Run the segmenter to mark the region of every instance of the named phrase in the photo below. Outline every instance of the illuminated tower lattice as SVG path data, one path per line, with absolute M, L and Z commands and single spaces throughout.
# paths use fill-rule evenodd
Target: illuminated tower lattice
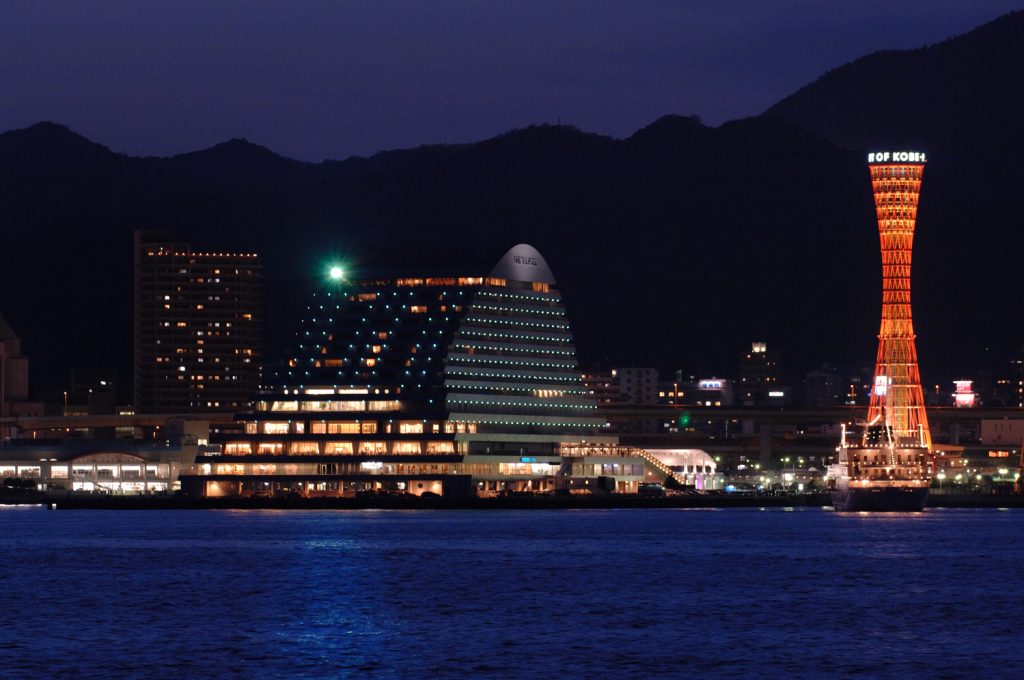
M 882 312 L 878 351 L 868 415 L 869 422 L 882 418 L 891 425 L 899 442 L 903 444 L 921 443 L 930 448 L 931 440 L 920 379 L 911 310 L 911 271 L 913 239 L 924 166 L 926 160 L 924 152 L 881 152 L 868 155 L 879 229 L 882 261 Z

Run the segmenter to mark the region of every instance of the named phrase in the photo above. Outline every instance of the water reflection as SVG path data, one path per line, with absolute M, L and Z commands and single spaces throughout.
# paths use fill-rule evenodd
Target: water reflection
M 362 675 L 377 677 L 564 675 L 630 677 L 706 673 L 715 677 L 850 675 L 904 677 L 948 676 L 968 658 L 972 675 L 1013 676 L 1022 668 L 1013 655 L 1004 654 L 1016 640 L 1006 618 L 990 614 L 991 583 L 999 584 L 1000 609 L 1017 612 L 1024 603 L 1024 512 L 951 510 L 902 515 L 859 515 L 809 508 L 741 510 L 706 509 L 494 512 L 290 511 L 83 512 L 24 509 L 0 513 L 6 616 L 0 617 L 0 639 L 18 664 L 6 676 L 74 675 L 89 667 L 108 675 L 200 674 L 289 677 Z

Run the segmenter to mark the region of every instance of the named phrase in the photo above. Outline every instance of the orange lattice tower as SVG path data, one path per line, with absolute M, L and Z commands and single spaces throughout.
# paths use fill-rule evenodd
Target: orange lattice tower
M 911 310 L 911 271 L 913 238 L 925 160 L 925 153 L 901 151 L 872 153 L 868 157 L 879 229 L 882 259 L 882 314 L 877 359 L 867 421 L 884 420 L 891 425 L 899 444 L 932 446 L 920 378 Z

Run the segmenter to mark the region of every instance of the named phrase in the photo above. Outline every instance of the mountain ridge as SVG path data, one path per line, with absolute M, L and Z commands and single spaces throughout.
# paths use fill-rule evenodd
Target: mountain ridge
M 562 125 L 535 125 L 467 144 L 430 145 L 313 163 L 289 159 L 241 138 L 173 157 L 126 157 L 53 123 L 0 134 L 0 218 L 12 247 L 0 250 L 0 307 L 21 334 L 43 391 L 58 389 L 71 367 L 118 367 L 121 385 L 130 383 L 131 231 L 137 228 L 171 229 L 200 248 L 259 251 L 266 267 L 268 344 L 281 357 L 302 312 L 304 292 L 317 286 L 324 262 L 341 258 L 354 269 L 421 262 L 474 262 L 484 270 L 512 244 L 527 241 L 542 251 L 561 284 L 583 364 L 649 365 L 695 373 L 735 374 L 738 357 L 757 339 L 783 351 L 792 382 L 821 362 L 871 365 L 879 306 L 879 260 L 871 192 L 862 149 L 849 150 L 833 132 L 858 129 L 860 112 L 836 106 L 821 133 L 804 127 L 815 100 L 790 97 L 764 114 L 711 127 L 690 116 L 666 115 L 621 140 Z M 927 384 L 1002 363 L 1024 337 L 1024 322 L 1012 310 L 1018 292 L 1004 280 L 1024 242 L 1023 173 L 1004 152 L 1018 131 L 1001 122 L 941 138 L 930 151 L 921 204 L 914 267 L 915 309 L 922 369 Z M 942 131 L 941 111 L 925 110 L 927 129 Z M 950 59 L 941 56 L 927 80 L 940 81 Z M 846 90 L 828 97 L 852 97 L 866 86 L 840 83 Z M 872 72 L 857 68 L 852 75 L 870 80 Z M 959 91 L 948 95 L 959 102 L 971 96 Z M 879 126 L 880 139 L 894 130 Z

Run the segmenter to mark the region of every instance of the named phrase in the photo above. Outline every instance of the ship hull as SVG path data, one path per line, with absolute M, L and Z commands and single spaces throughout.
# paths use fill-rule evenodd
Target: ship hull
M 874 488 L 858 488 L 836 489 L 831 492 L 833 504 L 836 511 L 847 512 L 922 512 L 927 501 L 929 489 L 925 487 L 876 487 Z

